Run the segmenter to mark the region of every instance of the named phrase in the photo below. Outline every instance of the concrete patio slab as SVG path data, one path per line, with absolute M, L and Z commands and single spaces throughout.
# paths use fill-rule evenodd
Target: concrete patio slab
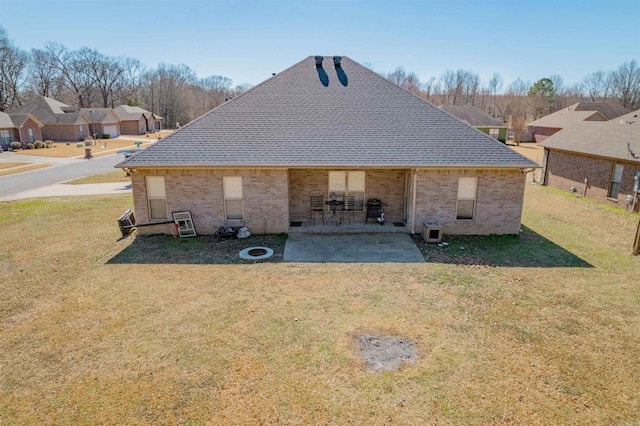
M 334 234 L 330 235 L 298 234 L 289 234 L 284 251 L 283 260 L 287 262 L 345 263 L 412 263 L 425 262 L 424 258 L 408 234 L 391 233 L 381 234 Z

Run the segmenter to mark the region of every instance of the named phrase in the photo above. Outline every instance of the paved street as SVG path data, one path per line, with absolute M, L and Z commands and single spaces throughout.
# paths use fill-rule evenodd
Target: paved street
M 3 161 L 41 163 L 53 164 L 52 167 L 0 176 L 0 199 L 16 194 L 48 186 L 65 181 L 85 176 L 118 170 L 112 167 L 125 159 L 122 154 L 113 154 L 88 160 L 82 159 L 65 159 L 15 155 L 11 153 L 1 153 L 0 157 Z

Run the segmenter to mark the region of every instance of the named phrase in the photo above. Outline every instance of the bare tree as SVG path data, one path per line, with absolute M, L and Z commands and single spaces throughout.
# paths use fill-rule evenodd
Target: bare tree
M 402 66 L 397 68 L 386 76 L 389 80 L 411 92 L 419 95 L 421 89 L 421 85 L 420 80 L 416 73 L 412 72 L 406 72 Z
M 611 93 L 611 81 L 610 74 L 600 70 L 587 75 L 582 81 L 581 85 L 583 94 L 584 93 L 592 102 L 607 101 Z
M 480 85 L 480 80 L 477 74 L 463 69 L 459 69 L 455 71 L 447 70 L 441 75 L 440 80 L 443 90 L 443 104 L 460 105 L 469 104 L 473 104 L 478 93 Z
M 32 49 L 31 54 L 29 69 L 28 87 L 35 95 L 55 98 L 59 98 L 65 90 L 65 82 L 59 68 L 55 66 L 55 59 L 48 50 Z
M 15 106 L 20 105 L 20 92 L 21 86 L 24 82 L 24 75 L 28 65 L 28 54 L 15 46 L 8 38 L 6 30 L 0 26 L 0 111 L 8 110 Z
M 629 61 L 631 62 L 626 62 L 616 70 L 612 72 L 611 79 L 612 88 L 615 95 L 624 107 L 633 110 L 640 108 L 640 68 L 636 60 Z

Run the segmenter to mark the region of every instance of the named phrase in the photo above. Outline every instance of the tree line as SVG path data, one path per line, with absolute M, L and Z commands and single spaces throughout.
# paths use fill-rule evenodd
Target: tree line
M 599 102 L 616 102 L 631 111 L 640 109 L 640 68 L 636 60 L 631 60 L 610 71 L 600 70 L 587 75 L 578 83 L 566 86 L 561 76 L 557 75 L 542 78 L 534 83 L 518 79 L 506 85 L 500 73 L 494 73 L 488 81 L 483 83 L 477 73 L 465 69 L 447 70 L 438 78 L 432 77 L 425 82 L 421 82 L 417 74 L 400 67 L 384 75 L 393 82 L 437 105 L 473 105 L 508 124 L 517 136 L 526 127 L 526 123 L 578 102 L 584 101 Z
M 113 107 L 123 104 L 140 107 L 163 116 L 166 127 L 172 127 L 177 123 L 184 124 L 248 89 L 250 85 L 234 85 L 229 77 L 214 75 L 204 78 L 198 78 L 194 70 L 185 65 L 160 64 L 154 69 L 145 68 L 137 59 L 124 56 L 112 57 L 104 55 L 95 49 L 85 47 L 73 51 L 58 43 L 48 42 L 43 48 L 24 51 L 13 44 L 4 28 L 0 26 L 0 111 L 8 112 L 40 96 L 47 96 L 68 104 L 84 108 Z
M 199 79 L 194 71 L 186 65 L 159 64 L 155 69 L 147 69 L 135 58 L 106 56 L 95 50 L 86 47 L 72 51 L 60 44 L 51 41 L 42 48 L 24 51 L 13 44 L 4 28 L 0 26 L 0 111 L 9 111 L 39 96 L 48 96 L 69 104 L 84 107 L 114 107 L 121 104 L 136 105 L 163 116 L 165 125 L 172 128 L 177 122 L 186 123 L 252 86 L 244 84 L 235 86 L 230 78 L 218 75 Z M 499 73 L 495 73 L 484 83 L 476 72 L 462 69 L 445 71 L 441 76 L 422 82 L 417 74 L 400 67 L 391 72 L 381 74 L 393 82 L 437 105 L 473 105 L 508 124 L 517 135 L 526 127 L 526 123 L 579 101 L 617 102 L 629 110 L 640 109 L 640 68 L 636 60 L 631 60 L 610 71 L 600 70 L 587 75 L 578 84 L 566 85 L 559 74 L 542 78 L 534 83 L 517 79 L 507 84 Z

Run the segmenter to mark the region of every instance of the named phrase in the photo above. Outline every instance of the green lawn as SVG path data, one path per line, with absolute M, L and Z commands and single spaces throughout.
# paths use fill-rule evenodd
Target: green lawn
M 273 260 L 265 263 L 237 263 L 238 242 L 215 243 L 206 237 L 184 241 L 169 237 L 121 238 L 115 219 L 132 204 L 131 195 L 52 198 L 0 203 L 3 231 L 0 235 L 0 424 L 181 424 L 192 425 L 303 424 L 635 424 L 640 418 L 640 364 L 637 353 L 640 342 L 640 259 L 629 255 L 638 218 L 538 187 L 528 186 L 520 237 L 449 237 L 450 247 L 420 246 L 429 262 L 422 264 L 293 264 L 280 262 L 284 236 L 255 237 L 278 248 Z M 356 336 L 372 330 L 404 336 L 414 341 L 421 356 L 415 365 L 395 372 L 369 373 L 355 349 Z

